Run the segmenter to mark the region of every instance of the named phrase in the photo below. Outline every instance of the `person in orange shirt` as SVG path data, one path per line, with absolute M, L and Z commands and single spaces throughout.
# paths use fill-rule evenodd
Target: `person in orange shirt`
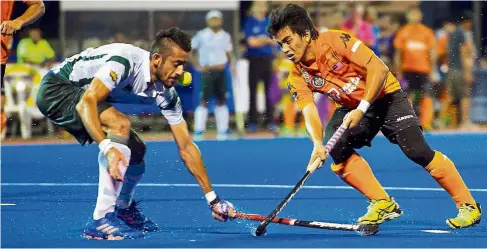
M 11 39 L 15 32 L 36 20 L 44 14 L 45 10 L 44 4 L 41 0 L 23 1 L 29 6 L 23 15 L 13 20 L 10 20 L 13 8 L 15 1 L 3 0 L 1 2 L 1 17 L 0 21 L 1 39 L 1 100 L 0 111 L 1 121 L 0 128 L 2 133 L 6 125 L 6 117 L 4 109 L 6 103 L 4 89 L 4 75 L 5 73 L 7 60 L 10 52 L 9 44 Z
M 288 78 L 288 88 L 303 114 L 309 136 L 314 145 L 308 167 L 317 159 L 325 160 L 328 156 L 323 143 L 323 137 L 327 142 L 342 123 L 348 129 L 337 142 L 335 147 L 329 152 L 334 162 L 331 168 L 344 181 L 366 196 L 371 202 L 366 214 L 357 220 L 362 224 L 379 224 L 400 216 L 402 211 L 394 199 L 390 197 L 377 180 L 367 162 L 354 150 L 371 145 L 372 140 L 380 130 L 391 143 L 397 144 L 408 158 L 421 166 L 449 193 L 459 209 L 458 217 L 447 219 L 447 224 L 453 228 L 469 227 L 480 222 L 481 214 L 480 206 L 472 196 L 452 161 L 441 152 L 432 150 L 424 139 L 417 117 L 408 101 L 407 96 L 401 89 L 399 83 L 386 66 L 371 50 L 355 37 L 345 32 L 336 30 L 319 33 L 315 28 L 305 9 L 293 4 L 289 4 L 272 12 L 268 32 L 275 42 L 279 44 L 286 55 L 295 65 Z M 313 98 L 313 91 L 325 94 L 339 105 L 327 126 L 325 134 Z
M 394 47 L 396 48 L 395 57 L 395 65 L 398 77 L 403 78 L 408 82 L 409 88 L 409 100 L 411 101 L 416 112 L 420 117 L 420 123 L 426 131 L 431 129 L 434 113 L 433 101 L 431 97 L 431 82 L 435 81 L 436 69 L 436 40 L 434 31 L 421 23 L 422 15 L 420 9 L 415 7 L 410 10 L 407 15 L 408 23 L 399 30 L 394 41 Z

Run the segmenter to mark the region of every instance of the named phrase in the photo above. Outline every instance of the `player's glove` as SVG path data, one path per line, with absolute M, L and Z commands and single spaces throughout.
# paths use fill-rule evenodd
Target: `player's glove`
M 208 204 L 210 204 L 210 209 L 211 209 L 213 213 L 212 214 L 213 218 L 214 218 L 221 221 L 226 222 L 229 218 L 232 219 L 232 214 L 236 213 L 235 212 L 233 204 L 227 201 L 223 200 L 222 200 L 218 197 Z

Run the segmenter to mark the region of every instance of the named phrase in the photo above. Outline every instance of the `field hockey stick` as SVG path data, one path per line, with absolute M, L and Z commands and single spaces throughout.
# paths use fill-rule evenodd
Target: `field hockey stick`
M 319 157 L 307 170 L 303 176 L 288 195 L 285 198 L 273 211 L 270 215 L 267 216 L 265 220 L 263 220 L 255 231 L 255 235 L 258 236 L 265 234 L 266 228 L 269 224 L 277 215 L 281 211 L 300 189 L 308 178 L 314 171 L 318 167 L 322 163 Z M 325 151 L 329 154 L 346 129 L 342 124 L 329 140 L 325 146 Z
M 358 233 L 363 236 L 369 236 L 375 234 L 379 231 L 379 225 L 358 225 L 334 223 L 327 222 L 313 221 L 304 221 L 295 219 L 285 218 L 278 218 L 276 217 L 271 220 L 271 223 L 282 224 L 280 225 L 297 226 L 302 227 L 324 229 L 331 230 L 354 231 Z M 264 221 L 267 217 L 260 215 L 256 214 L 237 213 L 232 217 L 234 218 L 255 221 Z

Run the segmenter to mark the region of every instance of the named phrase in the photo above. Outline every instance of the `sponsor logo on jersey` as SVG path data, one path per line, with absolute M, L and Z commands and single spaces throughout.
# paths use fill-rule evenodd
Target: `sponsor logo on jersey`
M 303 68 L 301 68 L 301 72 L 304 78 L 308 85 L 309 84 L 311 83 L 311 77 L 309 73 Z
M 426 50 L 427 48 L 426 44 L 420 41 L 408 41 L 406 44 L 407 49 L 410 50 L 416 51 L 417 50 Z
M 348 95 L 355 91 L 357 88 L 361 78 L 361 76 L 356 77 L 350 78 L 350 80 L 342 87 L 342 91 L 346 94 Z
M 347 47 L 347 43 L 350 41 L 351 37 L 350 35 L 346 33 L 342 33 L 342 35 L 340 37 L 345 47 L 346 49 Z
M 112 71 L 110 71 L 110 76 L 112 80 L 112 81 L 116 82 L 118 79 L 118 74 L 117 76 L 116 72 Z

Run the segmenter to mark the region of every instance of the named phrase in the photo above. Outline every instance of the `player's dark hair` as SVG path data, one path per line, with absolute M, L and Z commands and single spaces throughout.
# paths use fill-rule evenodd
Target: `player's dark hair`
M 170 47 L 174 45 L 178 46 L 186 52 L 190 52 L 192 48 L 191 47 L 191 40 L 188 34 L 185 33 L 177 28 L 174 27 L 169 29 L 159 31 L 151 47 L 151 55 L 158 52 L 165 53 L 170 51 Z
M 271 37 L 275 37 L 275 36 L 282 28 L 289 27 L 293 33 L 300 35 L 301 37 L 305 36 L 307 30 L 311 33 L 311 39 L 316 39 L 320 33 L 316 30 L 308 13 L 305 9 L 298 5 L 294 4 L 288 4 L 284 6 L 273 11 L 270 16 L 270 21 L 268 26 L 267 31 Z

